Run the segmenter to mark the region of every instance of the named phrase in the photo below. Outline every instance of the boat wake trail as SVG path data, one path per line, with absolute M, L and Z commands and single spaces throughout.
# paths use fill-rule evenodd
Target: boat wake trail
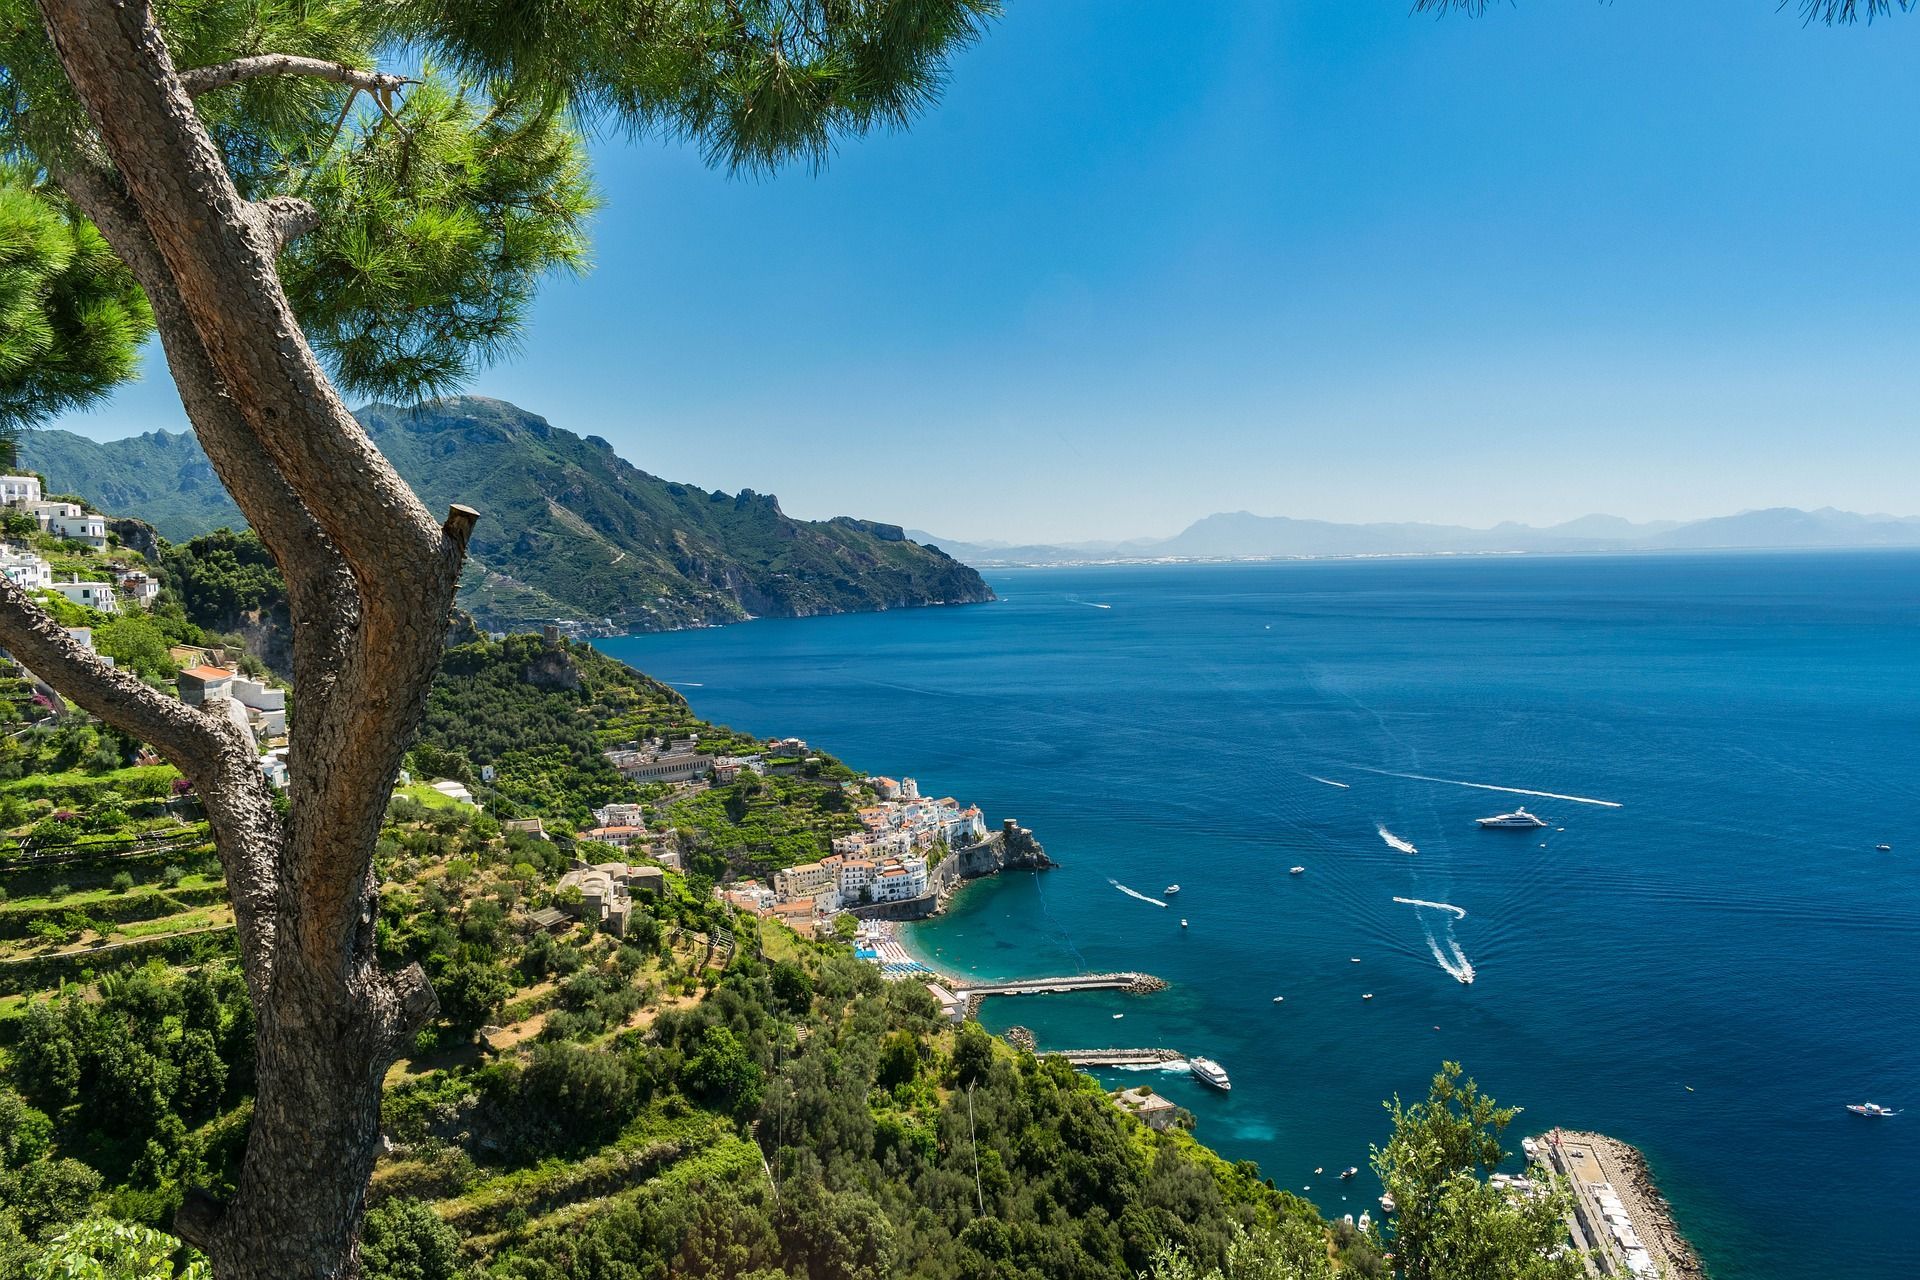
M 1328 786 L 1343 789 L 1350 789 L 1350 784 L 1343 783 L 1315 775 L 1305 775 L 1311 780 L 1321 783 Z
M 1380 836 L 1388 846 L 1398 851 L 1408 854 L 1417 854 L 1418 850 L 1413 844 L 1397 836 L 1391 832 L 1383 825 L 1379 825 L 1377 829 Z
M 1449 934 L 1445 940 L 1447 950 L 1443 952 L 1440 942 L 1429 931 L 1427 938 L 1432 954 L 1443 970 L 1463 984 L 1472 984 L 1477 971 L 1464 954 L 1457 941 Z
M 1110 878 L 1107 882 L 1124 894 L 1144 902 L 1160 907 L 1165 908 L 1170 905 L 1166 902 L 1141 893 Z
M 1466 910 L 1453 904 L 1395 896 L 1392 900 L 1397 903 L 1418 907 L 1429 908 L 1453 913 L 1456 919 L 1464 919 L 1467 915 Z
M 1623 807 L 1621 803 L 1600 799 L 1544 791 L 1502 786 L 1385 770 L 1357 765 L 1352 765 L 1356 769 L 1377 775 L 1429 782 L 1520 795 L 1561 800 L 1602 807 L 1618 808 Z

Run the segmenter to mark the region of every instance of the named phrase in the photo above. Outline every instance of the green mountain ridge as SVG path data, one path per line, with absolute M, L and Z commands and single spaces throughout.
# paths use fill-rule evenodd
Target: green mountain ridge
M 356 412 L 377 444 L 432 510 L 463 502 L 481 512 L 459 601 L 485 628 L 510 629 L 557 620 L 612 631 L 658 630 L 735 621 L 752 616 L 798 616 L 992 600 L 993 594 L 974 569 L 906 538 L 900 527 L 849 517 L 804 522 L 785 515 L 772 495 L 712 491 L 651 476 L 619 457 L 605 439 L 575 435 L 505 401 L 458 396 L 410 409 L 377 403 Z M 21 466 L 43 473 L 52 491 L 79 492 L 110 515 L 136 516 L 175 541 L 243 521 L 191 433 L 152 432 L 107 443 L 49 429 L 26 434 L 20 445 Z

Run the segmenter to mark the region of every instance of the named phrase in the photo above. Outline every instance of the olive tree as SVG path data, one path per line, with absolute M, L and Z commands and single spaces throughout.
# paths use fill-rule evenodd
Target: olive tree
M 429 513 L 348 411 L 343 393 L 415 399 L 449 388 L 513 344 L 540 278 L 583 265 L 592 195 L 580 133 L 684 138 L 730 169 L 821 163 L 839 138 L 905 122 L 937 94 L 950 55 L 980 34 L 995 0 L 0 0 L 0 425 L 13 430 L 105 395 L 132 374 L 138 345 L 155 332 L 188 417 L 218 476 L 283 572 L 289 592 L 295 689 L 286 813 L 276 806 L 246 731 L 104 665 L 10 582 L 0 579 L 0 644 L 80 707 L 156 748 L 202 797 L 227 877 L 257 1030 L 258 1091 L 236 1193 L 226 1201 L 190 1196 L 175 1225 L 223 1278 L 352 1276 L 386 1068 L 436 1007 L 421 970 L 382 971 L 373 944 L 378 892 L 370 857 L 401 757 L 419 723 L 477 512 Z

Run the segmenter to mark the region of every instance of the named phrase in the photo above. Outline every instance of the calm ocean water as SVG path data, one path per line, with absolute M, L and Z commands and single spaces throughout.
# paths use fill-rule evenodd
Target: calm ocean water
M 1063 868 L 976 885 L 913 942 L 939 965 L 992 977 L 1137 967 L 1174 984 L 1154 997 L 1044 997 L 990 1002 L 989 1026 L 1030 1025 L 1044 1047 L 1167 1046 L 1220 1059 L 1233 1076 L 1228 1097 L 1161 1073 L 1146 1078 L 1195 1112 L 1200 1137 L 1337 1213 L 1376 1207 L 1370 1173 L 1343 1188 L 1333 1176 L 1384 1136 L 1383 1097 L 1418 1093 L 1443 1058 L 1459 1059 L 1534 1132 L 1552 1125 L 1599 1129 L 1642 1146 L 1708 1265 L 1723 1280 L 1913 1276 L 1911 1207 L 1920 1173 L 1920 556 L 1866 554 L 1400 561 L 999 571 L 997 605 L 745 625 L 605 641 L 603 649 L 679 686 L 703 715 L 762 733 L 798 734 L 871 771 L 903 774 L 1031 826 Z M 1551 821 L 1544 833 L 1481 832 L 1472 821 L 1521 802 Z M 1914 1111 L 1872 1122 L 1842 1109 L 1866 1098 Z M 1469 782 L 1610 802 L 1617 807 L 1472 789 Z M 1173 881 L 1182 888 L 1166 909 L 1121 892 L 1158 896 Z M 1396 903 L 1396 896 L 1455 905 L 1455 912 Z

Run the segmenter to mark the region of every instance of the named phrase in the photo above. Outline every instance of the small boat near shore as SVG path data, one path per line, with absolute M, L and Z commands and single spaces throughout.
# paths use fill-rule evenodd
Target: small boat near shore
M 1224 1092 L 1230 1091 L 1231 1086 L 1226 1070 L 1213 1060 L 1203 1057 L 1195 1057 L 1189 1060 L 1189 1071 L 1193 1078 L 1201 1083 Z

